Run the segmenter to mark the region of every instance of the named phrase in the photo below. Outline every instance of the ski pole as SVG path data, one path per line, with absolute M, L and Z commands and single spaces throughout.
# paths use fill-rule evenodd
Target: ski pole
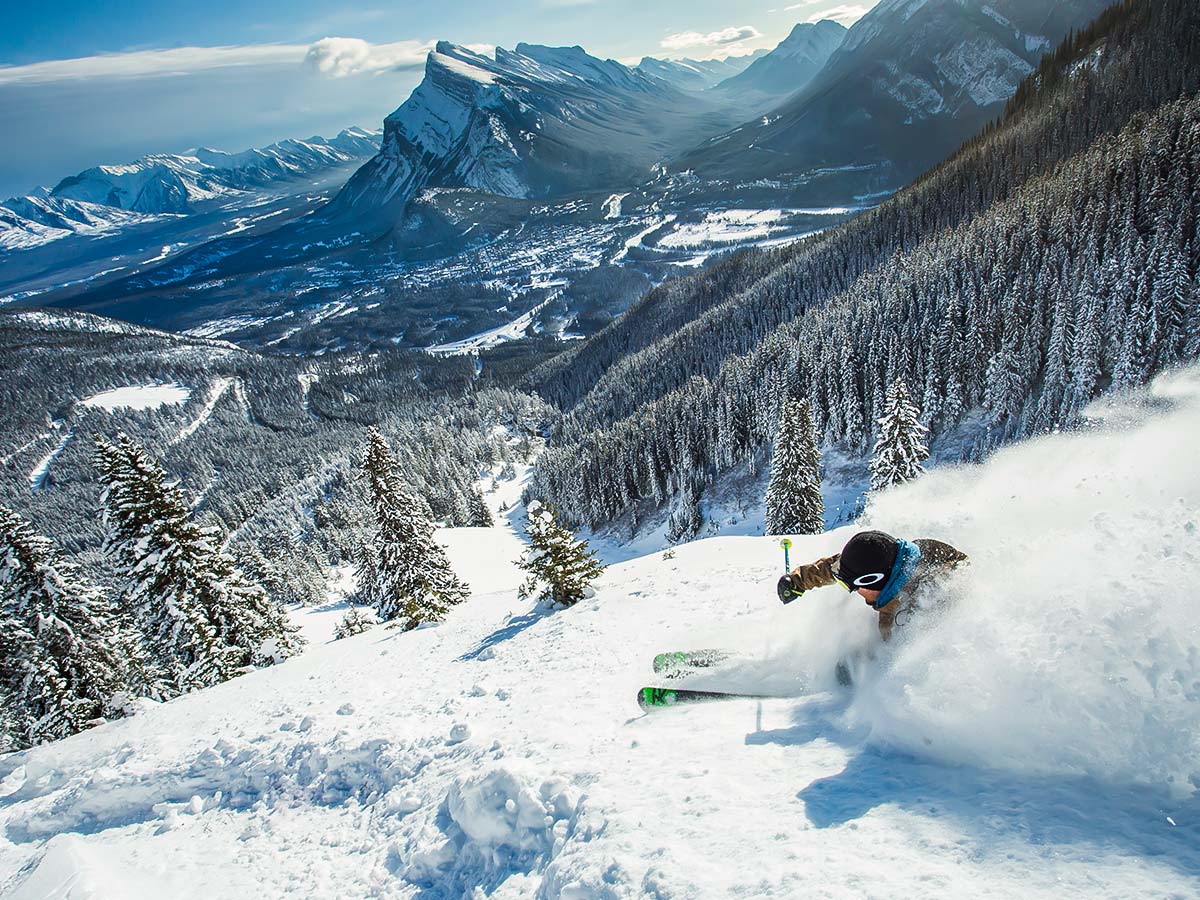
M 785 567 L 785 573 L 790 572 L 790 568 L 789 551 L 793 543 L 787 538 L 781 539 L 780 546 L 784 549 Z

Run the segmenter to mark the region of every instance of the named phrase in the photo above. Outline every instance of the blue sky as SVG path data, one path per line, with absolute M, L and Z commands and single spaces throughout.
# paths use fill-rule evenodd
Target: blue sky
M 463 44 L 512 46 L 518 42 L 582 46 L 595 55 L 633 61 L 644 55 L 707 58 L 774 46 L 798 22 L 833 16 L 848 26 L 877 0 L 532 0 L 502 3 L 467 0 L 349 4 L 316 0 L 258 0 L 254 4 L 217 0 L 200 3 L 163 3 L 159 0 L 67 0 L 51 4 L 11 2 L 0 4 L 0 197 L 24 192 L 95 164 L 127 161 L 148 152 L 176 152 L 202 145 L 237 151 L 284 138 L 333 133 L 352 124 L 376 128 L 419 82 L 424 56 L 433 41 L 444 39 Z

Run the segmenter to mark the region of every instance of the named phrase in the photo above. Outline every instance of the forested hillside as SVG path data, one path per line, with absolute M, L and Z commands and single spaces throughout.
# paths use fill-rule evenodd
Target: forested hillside
M 746 256 L 653 293 L 597 337 L 533 374 L 542 394 L 570 410 L 553 448 L 540 460 L 531 492 L 552 502 L 570 522 L 600 525 L 643 501 L 658 503 L 687 486 L 692 494 L 722 472 L 762 462 L 771 442 L 781 402 L 790 395 L 807 398 L 824 441 L 858 451 L 867 446 L 889 383 L 905 380 L 936 437 L 975 413 L 985 414 L 991 426 L 964 454 L 972 458 L 999 442 L 1070 423 L 1081 405 L 1111 386 L 1135 385 L 1174 361 L 1197 354 L 1196 278 L 1200 257 L 1196 228 L 1200 169 L 1200 14 L 1192 2 L 1131 0 L 1109 10 L 1088 30 L 1067 40 L 1021 88 L 1002 119 L 953 158 L 873 212 L 789 250 Z
M 444 359 L 406 351 L 306 359 L 264 356 L 224 342 L 181 337 L 86 315 L 31 311 L 0 314 L 0 343 L 5 349 L 0 401 L 8 412 L 0 426 L 0 444 L 16 449 L 0 458 L 0 500 L 88 565 L 94 577 L 102 567 L 96 553 L 102 537 L 94 436 L 131 435 L 177 479 L 198 518 L 230 535 L 235 553 L 257 546 L 280 576 L 260 572 L 286 602 L 321 597 L 330 561 L 346 560 L 356 550 L 363 509 L 357 473 L 369 426 L 379 426 L 399 454 L 409 483 L 426 499 L 435 517 L 451 524 L 470 524 L 472 492 L 480 471 L 511 458 L 509 444 L 491 436 L 496 425 L 531 434 L 546 422 L 549 410 L 528 395 L 474 387 L 474 368 L 466 357 Z M 171 402 L 146 403 L 155 391 L 166 394 Z M 113 389 L 133 392 L 125 401 Z

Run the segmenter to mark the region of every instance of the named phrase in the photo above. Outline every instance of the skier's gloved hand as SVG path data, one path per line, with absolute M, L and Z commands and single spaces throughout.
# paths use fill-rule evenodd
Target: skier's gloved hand
M 789 603 L 803 595 L 804 591 L 797 586 L 791 575 L 786 575 L 781 577 L 777 585 L 777 591 L 780 601 L 785 605 Z

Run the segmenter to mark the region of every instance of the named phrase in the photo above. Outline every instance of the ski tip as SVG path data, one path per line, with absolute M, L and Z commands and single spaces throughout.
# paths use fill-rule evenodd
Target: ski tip
M 670 689 L 654 687 L 644 687 L 638 690 L 637 701 L 642 710 L 671 705 L 675 702 L 677 692 Z

